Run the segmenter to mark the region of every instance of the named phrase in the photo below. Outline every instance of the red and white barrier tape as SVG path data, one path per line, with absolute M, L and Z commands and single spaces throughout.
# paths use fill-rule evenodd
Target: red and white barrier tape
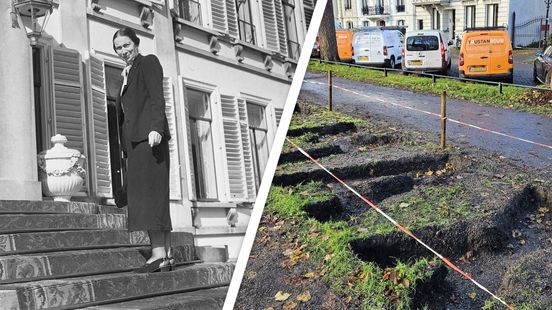
M 410 236 L 444 262 L 448 266 L 462 275 L 465 279 L 470 281 L 504 305 L 509 309 L 513 310 L 514 308 L 501 299 L 471 277 L 470 275 L 463 271 L 446 258 L 433 249 L 416 236 L 410 231 L 397 222 L 369 200 L 360 194 L 355 190 L 321 164 L 315 159 L 288 138 L 286 137 L 287 141 L 296 148 L 304 155 L 314 163 L 325 171 L 345 187 L 366 203 L 373 209 L 383 216 L 392 223 L 400 230 Z
M 552 150 L 552 145 L 549 145 L 531 140 L 518 137 L 497 131 L 485 128 L 475 125 L 467 123 L 447 117 L 447 119 L 451 122 L 468 127 L 487 132 L 497 135 L 528 143 Z M 379 98 L 373 98 L 369 95 L 365 94 L 339 86 L 333 85 L 334 88 L 338 89 L 355 94 L 361 96 L 379 101 L 384 103 L 418 112 L 426 114 L 440 118 L 441 116 L 440 114 L 428 111 L 423 110 L 418 108 L 406 106 L 393 102 Z M 313 84 L 326 85 L 325 83 L 305 80 L 304 82 Z

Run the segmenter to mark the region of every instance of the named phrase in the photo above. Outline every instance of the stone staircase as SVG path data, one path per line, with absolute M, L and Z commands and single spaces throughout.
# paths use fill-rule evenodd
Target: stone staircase
M 195 248 L 192 233 L 174 232 L 172 237 L 174 255 L 178 265 L 175 271 L 149 274 L 136 274 L 131 271 L 142 265 L 149 256 L 149 240 L 145 232 L 130 232 L 126 230 L 126 210 L 84 202 L 22 201 L 0 201 L 0 309 L 74 309 L 78 308 L 101 309 L 221 309 L 234 268 L 233 263 L 226 262 L 226 249 L 205 247 Z

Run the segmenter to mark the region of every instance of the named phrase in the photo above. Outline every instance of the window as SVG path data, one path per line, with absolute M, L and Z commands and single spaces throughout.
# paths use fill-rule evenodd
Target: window
M 440 28 L 441 18 L 440 13 L 437 9 L 433 8 L 432 17 L 432 29 L 435 30 L 439 30 Z
M 396 8 L 397 12 L 405 12 L 405 7 L 404 0 L 397 0 L 397 3 Z
M 180 17 L 195 24 L 202 25 L 201 12 L 201 5 L 198 1 L 194 0 L 182 0 L 178 2 L 179 6 L 179 13 Z
M 216 180 L 215 161 L 212 132 L 212 118 L 210 102 L 210 94 L 208 93 L 192 89 L 187 89 L 187 103 L 189 111 L 189 121 L 191 149 L 191 157 L 194 174 L 195 193 L 198 200 L 215 200 L 218 198 Z
M 420 19 L 419 21 L 418 19 L 418 30 L 422 30 L 424 29 L 423 20 L 424 19 Z
M 439 40 L 437 36 L 412 36 L 408 38 L 406 44 L 406 51 L 424 51 L 439 50 Z
M 352 29 L 353 27 L 353 22 L 348 21 L 347 24 L 347 29 Z
M 351 0 L 345 0 L 345 10 L 350 10 L 352 7 Z
M 465 28 L 473 28 L 475 27 L 476 7 L 474 6 L 466 6 L 465 9 Z
M 364 27 L 369 27 L 370 25 L 369 21 L 364 21 L 363 24 Z
M 288 56 L 293 59 L 298 59 L 300 54 L 300 46 L 298 42 L 299 41 L 297 31 L 295 14 L 294 9 L 294 0 L 283 0 L 282 3 L 284 7 L 284 16 L 286 28 L 288 49 Z M 274 0 L 277 1 L 281 0 Z
M 494 27 L 498 26 L 498 4 L 489 4 L 487 5 L 486 6 L 486 26 L 489 27 Z
M 239 36 L 242 41 L 252 44 L 256 44 L 255 33 L 255 27 L 252 22 L 252 17 L 251 13 L 250 0 L 236 0 L 236 6 L 238 9 L 238 18 Z
M 404 26 L 405 24 L 405 20 L 398 20 L 397 23 L 398 26 Z
M 260 185 L 263 173 L 268 159 L 269 151 L 267 135 L 268 131 L 264 107 L 259 105 L 254 104 L 247 102 L 247 115 L 248 119 L 250 140 L 252 152 L 256 187 L 257 191 Z

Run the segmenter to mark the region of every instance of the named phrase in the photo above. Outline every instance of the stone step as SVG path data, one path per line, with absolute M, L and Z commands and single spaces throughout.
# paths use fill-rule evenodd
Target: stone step
M 0 299 L 4 308 L 16 310 L 53 309 L 72 309 L 109 303 L 119 302 L 139 298 L 151 297 L 169 294 L 229 285 L 234 268 L 233 263 L 212 263 L 187 266 L 182 266 L 171 272 L 162 272 L 147 274 L 137 274 L 129 272 L 71 278 L 55 280 L 48 280 L 18 284 L 0 285 Z
M 108 229 L 126 229 L 127 222 L 126 215 L 120 214 L 5 214 L 0 216 L 0 233 L 44 231 L 75 230 Z
M 94 214 L 126 214 L 126 208 L 121 209 L 114 206 L 99 205 L 91 202 L 64 202 L 47 200 L 43 201 L 21 201 L 15 200 L 11 201 L 5 200 L 0 200 L 0 214 L 62 214 L 71 213 Z
M 5 255 L 47 252 L 67 250 L 107 248 L 149 245 L 149 239 L 147 233 L 142 231 L 129 232 L 124 230 L 89 230 L 87 231 L 72 231 L 42 232 L 7 234 L 0 235 L 0 256 Z M 183 232 L 172 232 L 172 243 L 176 245 L 194 244 L 193 236 L 191 233 Z
M 142 266 L 150 255 L 149 247 L 135 247 L 131 248 L 124 248 L 81 250 L 20 255 L 12 255 L 0 257 L 0 267 L 4 272 L 0 274 L 0 284 L 35 281 L 47 279 L 82 276 L 88 275 L 128 271 Z M 173 247 L 173 254 L 177 263 L 181 264 L 197 262 L 195 251 L 195 246 L 191 244 Z
M 189 292 L 135 300 L 124 302 L 90 307 L 85 309 L 92 310 L 114 310 L 118 309 L 135 310 L 207 310 L 222 309 L 228 288 L 226 286 L 217 288 L 198 290 L 200 291 Z

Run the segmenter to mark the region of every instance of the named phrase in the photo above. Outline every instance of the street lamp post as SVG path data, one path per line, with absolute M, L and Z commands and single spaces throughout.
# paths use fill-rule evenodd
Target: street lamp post
M 549 11 L 552 0 L 544 0 L 544 2 L 546 5 L 546 9 L 545 28 L 545 49 L 548 44 L 548 34 L 549 28 L 548 30 L 549 24 L 549 19 L 548 21 L 549 15 Z

